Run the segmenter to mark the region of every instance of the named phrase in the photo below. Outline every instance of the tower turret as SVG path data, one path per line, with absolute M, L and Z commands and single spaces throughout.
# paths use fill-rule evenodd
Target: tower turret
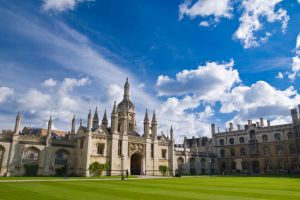
M 76 120 L 75 117 L 75 113 L 72 120 L 71 133 L 71 134 L 75 134 L 75 129 L 76 123 L 75 125 Z
M 116 102 L 115 100 L 113 108 L 111 115 L 111 131 L 114 135 L 115 134 L 118 132 L 118 116 Z
M 153 113 L 151 125 L 152 135 L 153 139 L 157 139 L 157 123 L 155 111 Z
M 97 107 L 96 107 L 93 119 L 93 123 L 92 127 L 93 129 L 97 129 L 99 125 L 99 119 L 98 114 Z
M 91 131 L 92 127 L 92 117 L 91 110 L 89 110 L 89 113 L 87 119 L 87 127 L 88 131 Z
M 126 80 L 126 81 L 124 85 L 124 99 L 129 99 L 129 86 L 130 88 L 129 82 L 127 77 Z
M 149 132 L 150 126 L 148 114 L 147 108 L 146 110 L 144 120 L 144 137 L 147 138 L 149 137 Z
M 20 122 L 21 118 L 20 113 L 19 111 L 16 117 L 15 125 L 14 134 L 17 135 L 19 134 L 20 130 Z
M 51 135 L 52 125 L 52 118 L 50 115 L 50 118 L 48 122 L 47 136 L 46 143 L 48 145 L 51 139 Z
M 106 111 L 105 109 L 102 120 L 102 126 L 105 128 L 107 128 L 108 124 L 107 116 Z
M 173 129 L 171 125 L 170 132 L 170 139 L 173 143 L 174 139 Z

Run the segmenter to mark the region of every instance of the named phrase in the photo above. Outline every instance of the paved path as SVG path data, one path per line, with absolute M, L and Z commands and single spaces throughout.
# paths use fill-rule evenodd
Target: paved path
M 35 179 L 17 180 L 18 179 L 12 180 L 0 180 L 0 183 L 20 182 L 60 182 L 77 181 L 112 181 L 121 180 L 121 178 L 102 178 L 96 179 L 82 178 L 57 178 L 53 179 Z M 124 180 L 135 180 L 152 179 L 162 179 L 173 178 L 171 177 L 153 176 L 140 176 L 136 178 L 129 178 Z

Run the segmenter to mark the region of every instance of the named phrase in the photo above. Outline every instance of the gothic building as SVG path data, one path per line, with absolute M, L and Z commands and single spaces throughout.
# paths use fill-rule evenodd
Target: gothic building
M 172 175 L 177 171 L 184 173 L 199 173 L 208 169 L 208 157 L 211 156 L 211 140 L 195 140 L 194 142 L 186 139 L 183 145 L 174 145 L 174 136 L 172 126 L 168 137 L 165 134 L 157 135 L 158 122 L 154 111 L 151 121 L 146 109 L 144 120 L 144 130 L 142 134 L 137 132 L 136 123 L 135 107 L 129 97 L 129 83 L 127 78 L 124 88 L 124 93 L 123 100 L 118 104 L 114 103 L 109 124 L 106 110 L 100 123 L 97 107 L 92 117 L 91 109 L 88 114 L 86 127 L 80 119 L 79 129 L 76 126 L 75 114 L 71 123 L 71 130 L 67 132 L 54 130 L 52 128 L 52 118 L 48 119 L 48 129 L 25 127 L 20 131 L 21 119 L 20 112 L 16 118 L 15 127 L 13 131 L 3 131 L 0 135 L 0 176 L 7 176 L 38 175 L 44 176 L 55 175 L 60 170 L 65 167 L 69 175 L 89 176 L 89 165 L 96 161 L 103 164 L 108 163 L 110 167 L 106 172 L 106 175 L 120 175 L 122 170 L 128 170 L 129 174 L 159 175 L 159 165 L 167 165 Z
M 235 130 L 232 123 L 229 124 L 229 129 L 224 132 L 215 131 L 215 124 L 211 124 L 214 150 L 218 158 L 218 167 L 220 172 L 229 173 L 241 172 L 242 173 L 262 173 L 299 172 L 300 148 L 300 120 L 298 116 L 297 109 L 292 109 L 291 111 L 292 123 L 271 126 L 269 119 L 265 126 L 265 120 L 261 117 L 259 122 L 254 123 L 250 120 L 248 120 L 248 124 L 244 125 L 243 129 L 239 124 Z

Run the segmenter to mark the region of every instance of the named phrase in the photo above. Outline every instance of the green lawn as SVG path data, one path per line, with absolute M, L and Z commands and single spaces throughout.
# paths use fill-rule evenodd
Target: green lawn
M 138 199 L 143 200 L 149 199 L 154 200 L 169 200 L 204 199 L 239 200 L 248 199 L 278 199 L 282 200 L 293 199 L 293 200 L 300 199 L 300 178 L 259 177 L 192 177 L 188 178 L 184 177 L 182 178 L 160 179 L 139 180 L 134 179 L 123 181 L 117 180 L 103 181 L 86 181 L 54 182 L 28 182 L 0 183 L 0 199 L 37 200 L 46 200 L 50 199 L 61 200 L 101 200 L 103 199 L 118 200 Z

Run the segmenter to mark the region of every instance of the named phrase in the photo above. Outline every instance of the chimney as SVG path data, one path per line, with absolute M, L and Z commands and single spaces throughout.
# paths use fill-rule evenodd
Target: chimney
M 217 127 L 218 131 L 218 133 L 220 133 L 220 129 L 218 125 L 218 129 Z
M 229 131 L 233 131 L 233 123 L 231 121 L 229 124 Z
M 252 120 L 248 120 L 248 126 L 250 127 L 252 124 Z
M 256 122 L 256 127 L 259 127 L 259 122 Z
M 270 127 L 270 120 L 267 120 L 267 126 Z
M 241 130 L 241 126 L 239 125 L 237 125 L 237 129 L 240 130 Z
M 260 126 L 263 127 L 264 125 L 264 119 L 262 118 L 260 118 Z
M 214 134 L 215 134 L 215 124 L 211 124 L 211 133 Z

